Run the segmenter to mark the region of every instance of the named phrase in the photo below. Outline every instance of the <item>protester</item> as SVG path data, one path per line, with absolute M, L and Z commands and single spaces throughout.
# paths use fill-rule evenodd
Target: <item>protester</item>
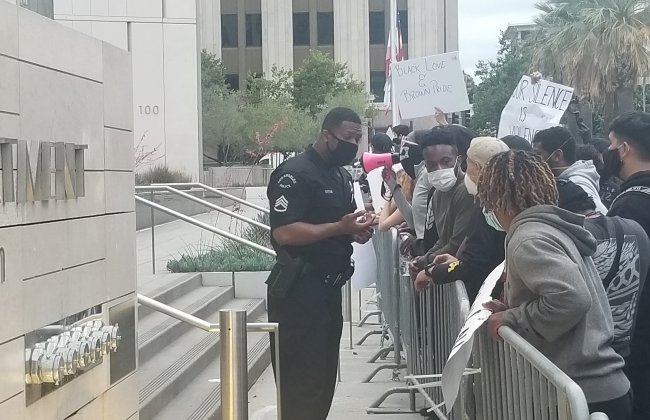
M 621 188 L 623 192 L 614 202 L 608 215 L 617 216 L 637 221 L 650 237 L 650 114 L 641 112 L 623 114 L 612 122 L 609 135 L 610 147 L 603 156 L 606 171 L 624 180 Z M 634 419 L 650 419 L 650 288 L 646 282 L 640 300 L 635 329 L 631 345 L 631 354 L 627 361 L 627 373 L 630 378 L 635 398 Z
M 481 173 L 478 185 L 478 197 L 485 210 L 485 217 L 492 225 L 507 232 L 505 303 L 493 301 L 485 305 L 494 312 L 488 320 L 488 330 L 497 339 L 499 326 L 509 326 L 535 347 L 580 386 L 585 395 L 590 412 L 604 412 L 612 420 L 628 420 L 631 412 L 630 383 L 623 372 L 624 360 L 612 349 L 613 323 L 605 291 L 591 257 L 596 249 L 596 242 L 593 236 L 583 228 L 583 217 L 557 207 L 558 195 L 553 174 L 541 158 L 521 151 L 511 151 L 495 156 Z
M 405 222 L 404 216 L 401 213 L 400 209 L 398 208 L 393 196 L 388 199 L 388 203 L 384 206 L 380 215 L 378 229 L 381 231 L 388 231 L 390 228 L 399 226 Z M 414 181 L 408 176 L 403 169 L 396 174 L 396 186 L 391 187 L 391 191 L 397 191 L 397 185 L 399 185 L 399 189 L 402 193 L 407 203 L 411 203 L 413 198 L 413 193 L 415 185 Z M 386 172 L 391 169 L 385 168 Z
M 399 153 L 402 141 L 409 135 L 411 131 L 408 125 L 396 125 L 392 130 L 394 137 L 392 140 L 393 144 L 393 150 L 395 153 Z
M 501 142 L 502 141 L 512 150 L 521 150 L 531 152 L 532 150 L 532 146 L 530 142 L 524 138 L 520 136 L 514 135 L 508 135 L 501 138 Z
M 446 254 L 455 255 L 461 243 L 469 232 L 472 215 L 475 207 L 473 198 L 468 192 L 464 182 L 465 175 L 460 167 L 461 157 L 459 151 L 454 130 L 450 127 L 435 127 L 422 139 L 423 156 L 428 174 L 429 182 L 432 187 L 429 197 L 424 237 L 424 245 L 428 252 L 423 256 L 416 258 L 411 265 L 411 273 L 415 275 L 433 261 L 437 255 Z M 437 235 L 437 241 L 433 240 Z
M 596 168 L 600 176 L 600 185 L 599 194 L 604 205 L 609 208 L 616 197 L 620 194 L 622 181 L 619 177 L 610 173 L 604 165 L 603 155 L 609 147 L 609 141 L 602 138 L 592 138 L 590 144 L 587 146 L 592 146 L 597 151 L 598 155 L 597 159 L 601 164 L 596 164 Z
M 597 249 L 592 258 L 607 294 L 614 323 L 614 340 L 611 347 L 626 359 L 630 354 L 630 344 L 639 303 L 640 294 L 643 289 L 650 263 L 650 240 L 641 226 L 634 221 L 617 217 L 608 217 L 596 211 L 594 202 L 580 187 L 570 181 L 558 180 L 557 185 L 559 196 L 559 207 L 572 212 L 585 216 L 585 228 L 597 239 Z M 642 306 L 649 303 L 641 301 Z
M 580 186 L 594 201 L 598 210 L 603 214 L 607 212 L 607 209 L 600 200 L 599 191 L 599 185 L 600 177 L 594 164 L 588 161 L 576 161 L 576 144 L 575 140 L 571 134 L 566 128 L 558 126 L 536 132 L 532 142 L 533 148 L 551 168 L 555 176 L 562 179 L 568 179 Z
M 371 152 L 376 154 L 387 153 L 392 153 L 393 144 L 391 138 L 387 135 L 383 133 L 377 133 L 371 137 L 370 142 L 371 148 Z
M 504 260 L 504 246 L 505 234 L 488 225 L 481 208 L 475 207 L 471 224 L 472 228 L 456 258 L 448 254 L 439 255 L 417 277 L 415 286 L 418 291 L 422 290 L 432 281 L 437 284 L 442 284 L 460 280 L 464 282 L 468 297 L 473 302 L 484 280 L 494 268 Z M 492 157 L 509 150 L 508 146 L 503 142 L 495 138 L 485 137 L 479 137 L 473 139 L 467 153 L 467 170 L 464 181 L 468 192 L 475 197 L 477 193 L 477 182 L 482 169 Z
M 401 162 L 404 170 L 412 178 L 416 180 L 411 206 L 406 204 L 406 199 L 402 200 L 400 195 L 404 195 L 399 191 L 395 191 L 396 181 L 393 185 L 395 176 L 389 171 L 385 171 L 384 180 L 394 192 L 393 196 L 397 206 L 411 229 L 409 234 L 404 234 L 408 237 L 402 243 L 402 253 L 406 255 L 415 256 L 423 255 L 426 251 L 424 247 L 424 235 L 430 186 L 427 173 L 423 159 L 421 143 L 424 137 L 431 130 L 418 130 L 409 134 L 403 143 L 400 152 Z

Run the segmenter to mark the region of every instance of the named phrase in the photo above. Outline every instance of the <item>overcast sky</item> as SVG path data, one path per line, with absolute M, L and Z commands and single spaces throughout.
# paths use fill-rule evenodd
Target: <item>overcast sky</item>
M 473 74 L 478 60 L 495 59 L 498 49 L 498 40 L 500 32 L 506 29 L 509 24 L 517 24 L 532 23 L 533 19 L 537 12 L 534 6 L 539 0 L 459 0 L 459 37 L 461 61 L 466 72 Z

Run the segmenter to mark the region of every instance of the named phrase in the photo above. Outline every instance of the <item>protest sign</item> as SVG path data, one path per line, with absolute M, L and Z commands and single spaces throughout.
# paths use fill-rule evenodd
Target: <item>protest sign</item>
M 372 239 L 365 244 L 361 244 L 353 243 L 353 253 L 352 257 L 355 262 L 355 270 L 351 279 L 352 288 L 356 291 L 367 287 L 376 282 L 377 272 L 377 261 Z M 357 207 L 356 211 L 364 210 L 364 202 L 359 183 L 355 181 L 354 186 L 354 196 Z
M 447 411 L 449 413 L 453 407 L 457 397 L 462 377 L 470 357 L 473 345 L 474 334 L 479 328 L 489 317 L 493 312 L 483 307 L 483 304 L 492 301 L 491 294 L 496 284 L 500 278 L 505 268 L 505 262 L 502 262 L 485 280 L 475 300 L 470 309 L 469 314 L 463 327 L 459 333 L 456 341 L 451 351 L 442 373 L 441 383 L 442 391 Z
M 374 169 L 367 174 L 367 179 L 369 187 L 372 200 L 373 207 L 376 214 L 379 215 L 381 212 L 386 201 L 381 194 L 381 189 L 383 182 L 382 174 L 384 167 Z M 393 171 L 396 173 L 403 169 L 401 164 L 397 164 L 393 165 Z
M 391 63 L 391 77 L 395 78 L 395 90 L 396 98 L 401 117 L 407 119 L 429 116 L 435 114 L 435 107 L 442 109 L 446 114 L 470 109 L 465 80 L 461 67 L 458 51 L 443 54 Z
M 540 80 L 534 84 L 529 76 L 523 76 L 503 111 L 501 117 L 498 132 L 499 138 L 509 135 L 518 135 L 532 142 L 533 137 L 538 131 L 558 125 L 563 115 L 568 107 L 573 96 L 573 88 L 565 86 L 545 80 Z

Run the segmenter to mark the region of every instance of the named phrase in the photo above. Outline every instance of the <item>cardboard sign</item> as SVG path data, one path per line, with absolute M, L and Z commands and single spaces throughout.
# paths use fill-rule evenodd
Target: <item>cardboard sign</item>
M 458 52 L 452 52 L 443 54 L 391 63 L 391 74 L 395 79 L 395 94 L 401 117 L 405 119 L 410 119 L 434 115 L 436 106 L 446 113 L 462 111 L 470 109 L 464 76 L 462 71 Z
M 573 96 L 574 88 L 565 86 L 545 80 L 541 80 L 534 84 L 529 76 L 523 76 L 503 111 L 501 117 L 498 132 L 499 138 L 509 135 L 518 135 L 532 142 L 533 137 L 538 131 L 558 125 Z
M 492 300 L 491 293 L 503 273 L 505 266 L 505 262 L 502 262 L 485 280 L 473 304 L 463 327 L 459 333 L 443 371 L 441 381 L 443 396 L 448 414 L 453 407 L 457 397 L 462 377 L 472 352 L 474 334 L 479 328 L 489 317 L 493 313 L 482 305 Z

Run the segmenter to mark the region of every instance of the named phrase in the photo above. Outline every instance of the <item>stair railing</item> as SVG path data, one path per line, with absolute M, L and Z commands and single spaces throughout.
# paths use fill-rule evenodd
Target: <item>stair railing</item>
M 247 323 L 247 315 L 245 310 L 219 310 L 219 324 L 214 324 L 138 293 L 137 297 L 138 303 L 186 323 L 192 326 L 208 332 L 220 332 L 220 369 L 221 403 L 222 420 L 248 420 L 248 389 L 247 332 L 267 332 L 272 334 L 275 351 L 275 363 L 277 398 L 277 418 L 281 420 L 281 400 L 279 344 L 279 323 Z

